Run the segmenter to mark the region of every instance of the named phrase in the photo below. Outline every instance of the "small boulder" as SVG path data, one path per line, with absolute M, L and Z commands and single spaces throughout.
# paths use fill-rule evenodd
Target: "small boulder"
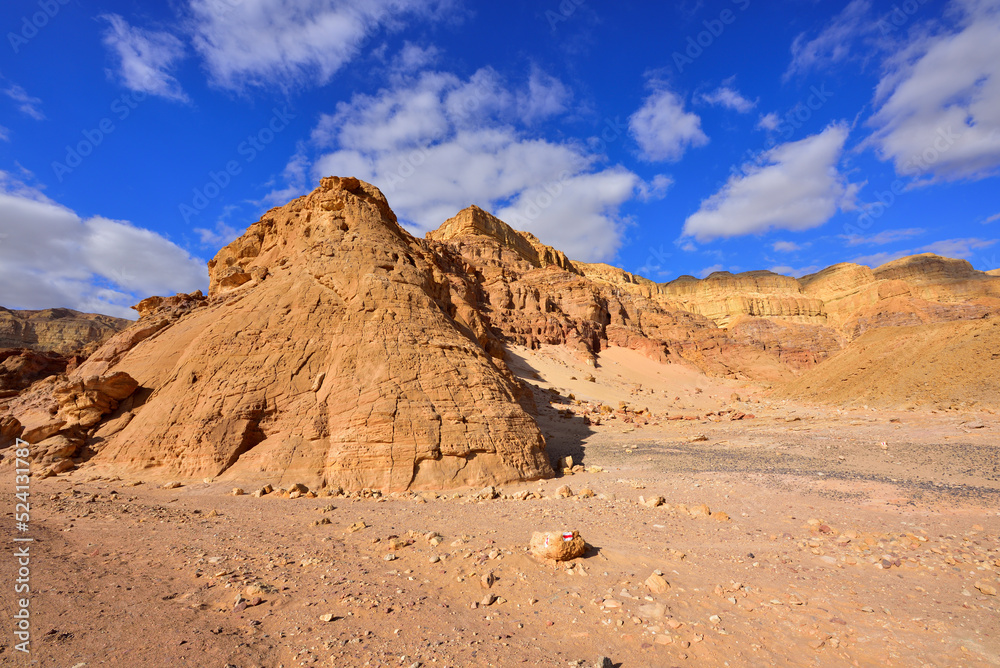
M 670 590 L 670 583 L 658 572 L 654 572 L 645 580 L 645 584 L 652 594 L 663 594 Z
M 530 552 L 537 557 L 559 561 L 567 561 L 582 556 L 586 550 L 586 544 L 577 531 L 565 532 L 551 531 L 546 532 L 534 532 L 530 541 Z

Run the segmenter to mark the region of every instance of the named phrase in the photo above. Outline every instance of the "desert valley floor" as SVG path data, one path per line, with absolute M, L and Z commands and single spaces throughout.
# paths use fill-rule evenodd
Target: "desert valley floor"
M 625 348 L 605 349 L 595 369 L 577 360 L 565 347 L 508 350 L 508 363 L 534 390 L 550 455 L 573 458 L 574 469 L 554 479 L 510 485 L 494 490 L 467 489 L 441 493 L 319 495 L 232 495 L 233 484 L 209 480 L 173 488 L 80 470 L 33 482 L 35 647 L 27 663 L 9 645 L 0 647 L 0 664 L 50 666 L 194 666 L 250 668 L 280 666 L 587 666 L 606 655 L 615 666 L 994 666 L 1000 664 L 1000 512 L 996 435 L 1000 422 L 993 412 L 848 410 L 777 400 L 761 387 L 706 376 L 680 364 L 659 364 Z M 590 546 L 583 558 L 557 565 L 536 561 L 526 548 L 536 530 L 578 530 Z M 3 617 L 10 619 L 11 597 L 3 597 Z M 12 523 L 6 522 L 3 540 L 12 539 Z M 275 479 L 275 489 L 296 482 Z

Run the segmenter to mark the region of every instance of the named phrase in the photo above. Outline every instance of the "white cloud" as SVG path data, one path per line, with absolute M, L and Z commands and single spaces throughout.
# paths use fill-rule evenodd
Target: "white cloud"
M 991 247 L 999 241 L 995 239 L 965 238 L 956 238 L 954 239 L 941 240 L 916 249 L 901 250 L 894 252 L 884 252 L 855 258 L 852 262 L 876 267 L 887 262 L 907 256 L 923 253 L 932 253 L 950 258 L 969 259 L 978 250 Z
M 986 218 L 983 222 L 983 224 L 987 224 L 1000 220 L 1000 213 L 997 213 Z
M 404 18 L 420 17 L 432 19 L 446 16 L 451 4 L 448 0 L 366 0 L 362 2 L 338 0 L 189 0 L 190 19 L 189 24 L 193 46 L 203 58 L 214 83 L 223 87 L 238 89 L 248 85 L 311 83 L 324 84 L 342 67 L 357 55 L 364 41 L 380 29 L 399 27 Z
M 856 37 L 872 32 L 875 28 L 875 24 L 870 18 L 871 0 L 852 0 L 816 37 L 809 40 L 804 32 L 797 36 L 791 46 L 792 60 L 783 77 L 786 81 L 793 76 L 806 73 L 846 59 L 850 54 L 851 47 Z
M 5 141 L 3 142 L 9 141 L 9 129 L 4 126 L 0 125 L 0 141 Z
M 777 252 L 795 252 L 801 250 L 802 246 L 794 242 L 786 241 L 775 241 L 772 245 L 773 250 Z
M 202 245 L 221 248 L 227 245 L 241 235 L 241 231 L 220 220 L 216 222 L 214 229 L 198 228 L 194 228 L 194 232 L 198 234 Z
M 395 86 L 373 95 L 356 95 L 338 105 L 335 113 L 322 117 L 312 135 L 314 146 L 327 150 L 314 164 L 313 175 L 355 175 L 380 187 L 401 220 L 420 233 L 435 228 L 463 208 L 475 204 L 490 210 L 514 227 L 530 231 L 544 241 L 581 260 L 604 260 L 612 258 L 620 244 L 622 221 L 618 214 L 619 205 L 635 196 L 641 179 L 622 167 L 597 168 L 604 156 L 591 153 L 581 143 L 550 141 L 530 134 L 527 129 L 540 112 L 557 108 L 551 103 L 553 84 L 532 87 L 531 80 L 521 89 L 510 89 L 493 70 L 485 68 L 464 80 L 450 73 L 430 72 L 397 81 Z M 662 179 L 655 179 L 645 188 L 648 194 L 668 184 Z
M 904 250 L 905 251 L 887 252 L 882 252 L 864 256 L 860 256 L 850 260 L 850 262 L 876 268 L 888 262 L 914 254 L 914 251 Z
M 700 209 L 685 221 L 683 234 L 701 241 L 764 232 L 771 229 L 804 230 L 820 226 L 832 217 L 839 207 L 846 207 L 851 191 L 837 167 L 848 133 L 847 127 L 841 123 L 828 126 L 823 132 L 798 141 L 779 145 L 764 154 L 762 164 L 750 163 L 743 166 L 743 173 L 732 176 L 721 190 L 702 202 Z
M 727 86 L 723 86 L 710 93 L 701 95 L 700 99 L 707 103 L 728 108 L 736 111 L 740 113 L 747 113 L 753 109 L 756 105 L 757 101 L 751 101 L 744 97 L 739 91 Z
M 108 14 L 101 17 L 109 23 L 103 39 L 105 46 L 114 52 L 118 60 L 118 75 L 125 86 L 129 89 L 180 101 L 187 101 L 187 97 L 176 78 L 169 71 L 184 57 L 185 47 L 178 38 L 167 32 L 146 30 L 132 26 L 118 14 Z
M 689 147 L 698 147 L 707 144 L 709 140 L 701 128 L 701 119 L 695 114 L 684 110 L 683 100 L 676 94 L 663 88 L 656 90 L 646 98 L 641 108 L 629 118 L 629 128 L 632 135 L 640 146 L 644 158 L 651 161 L 678 161 Z
M 283 171 L 282 179 L 285 184 L 283 188 L 274 189 L 267 194 L 260 203 L 275 206 L 282 206 L 293 199 L 309 192 L 309 177 L 310 161 L 304 152 L 300 151 L 293 156 L 286 165 Z
M 518 104 L 521 109 L 521 117 L 527 122 L 532 122 L 560 114 L 565 111 L 572 96 L 568 88 L 556 78 L 543 72 L 537 68 L 533 68 L 529 78 L 527 89 L 518 93 Z
M 659 174 L 654 176 L 650 182 L 643 181 L 638 185 L 639 197 L 642 201 L 646 202 L 661 199 L 665 196 L 667 191 L 674 182 L 672 178 L 666 175 Z
M 961 238 L 937 241 L 921 248 L 921 252 L 929 252 L 948 257 L 966 259 L 972 256 L 975 250 L 989 248 L 997 243 L 997 239 Z
M 698 272 L 697 277 L 703 279 L 715 272 L 719 272 L 724 270 L 723 264 L 716 264 L 705 268 Z
M 812 265 L 796 268 L 785 265 L 771 266 L 768 270 L 774 273 L 792 276 L 798 278 L 818 271 L 822 268 L 818 265 Z
M 63 307 L 124 317 L 135 317 L 129 306 L 150 295 L 193 291 L 207 286 L 207 271 L 204 263 L 160 235 L 127 222 L 98 217 L 82 219 L 71 210 L 52 201 L 39 191 L 0 171 L 0 294 L 0 304 L 10 308 L 40 308 Z
M 756 128 L 771 131 L 775 130 L 780 123 L 780 118 L 776 112 L 772 112 L 760 116 Z
M 395 58 L 393 62 L 393 69 L 397 71 L 406 73 L 419 71 L 435 63 L 441 56 L 440 50 L 435 46 L 422 47 L 407 41 Z
M 888 60 L 881 80 L 876 89 L 875 103 L 880 106 L 870 121 L 876 128 L 872 139 L 882 160 L 893 161 L 897 174 L 921 178 L 923 183 L 982 178 L 996 173 L 1000 162 L 1000 9 L 997 2 L 957 4 L 967 12 L 955 31 L 917 39 Z
M 886 230 L 873 235 L 867 236 L 850 235 L 842 236 L 846 241 L 848 246 L 867 245 L 884 245 L 924 234 L 926 230 L 919 228 L 909 228 L 905 229 L 900 229 Z
M 44 120 L 46 116 L 40 111 L 41 100 L 28 94 L 22 86 L 14 84 L 4 90 L 4 93 L 18 104 L 18 110 L 36 120 Z

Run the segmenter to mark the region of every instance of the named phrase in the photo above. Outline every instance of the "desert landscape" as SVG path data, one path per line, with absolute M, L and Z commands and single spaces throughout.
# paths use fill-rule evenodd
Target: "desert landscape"
M 294 666 L 991 666 L 1000 664 L 1000 477 L 996 435 L 1000 422 L 1000 272 L 976 271 L 969 262 L 924 252 L 874 267 L 843 262 L 798 279 L 769 271 L 725 272 L 658 283 L 606 264 L 582 263 L 472 205 L 420 239 L 403 229 L 382 191 L 350 176 L 323 178 L 317 190 L 270 210 L 209 261 L 210 291 L 143 299 L 136 322 L 60 309 L 0 312 L 0 471 L 10 479 L 30 461 L 30 528 L 20 529 L 12 506 L 2 530 L 5 543 L 31 536 L 31 655 L 16 651 L 17 636 L 0 639 L 0 660 L 4 665 L 289 667 Z M 3 561 L 3 581 L 17 581 L 17 561 Z M 2 598 L 4 618 L 16 619 L 16 598 Z

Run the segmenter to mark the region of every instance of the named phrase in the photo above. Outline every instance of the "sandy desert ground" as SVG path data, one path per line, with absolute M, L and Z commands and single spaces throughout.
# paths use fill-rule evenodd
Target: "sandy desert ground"
M 847 410 L 774 400 L 762 388 L 708 378 L 683 366 L 658 364 L 623 348 L 605 350 L 596 369 L 557 348 L 511 350 L 510 366 L 537 389 L 540 418 L 553 457 L 572 456 L 575 472 L 487 492 L 330 495 L 329 489 L 298 497 L 231 495 L 232 485 L 209 481 L 172 489 L 80 471 L 32 482 L 32 597 L 33 651 L 27 662 L 5 639 L 0 664 L 77 668 L 107 666 L 289 667 L 294 666 L 593 666 L 604 655 L 616 666 L 992 666 L 1000 664 L 1000 511 L 996 415 L 988 412 Z M 533 530 L 578 530 L 590 546 L 583 558 L 559 564 L 539 562 L 526 551 Z M 5 558 L 3 579 L 13 581 L 13 559 Z M 10 625 L 12 598 L 2 597 L 3 615 Z M 12 545 L 12 522 L 5 522 L 3 540 Z M 290 487 L 292 480 L 274 480 L 274 487 Z

